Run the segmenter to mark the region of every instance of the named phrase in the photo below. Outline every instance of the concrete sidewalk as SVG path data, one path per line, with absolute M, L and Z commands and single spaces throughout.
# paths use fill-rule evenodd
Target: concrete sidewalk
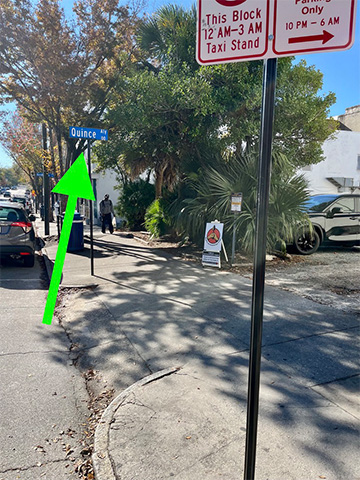
M 242 479 L 246 422 L 246 406 L 250 324 L 251 278 L 201 267 L 177 259 L 163 251 L 157 251 L 123 234 L 103 234 L 95 232 L 95 276 L 91 278 L 88 238 L 83 252 L 67 254 L 63 272 L 62 286 L 97 286 L 78 293 L 68 306 L 63 322 L 81 353 L 80 363 L 100 370 L 119 393 L 104 414 L 96 434 L 93 461 L 97 479 L 148 480 L 166 479 L 195 480 Z M 260 480 L 309 480 L 323 478 L 330 480 L 353 480 L 360 478 L 359 459 L 359 322 L 355 315 L 342 313 L 277 288 L 266 287 L 256 477 Z M 57 243 L 50 243 L 44 251 L 50 262 L 55 260 Z

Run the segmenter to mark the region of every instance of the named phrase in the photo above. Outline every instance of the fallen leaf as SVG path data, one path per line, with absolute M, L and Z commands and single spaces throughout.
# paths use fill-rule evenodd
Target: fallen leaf
M 35 451 L 39 451 L 43 453 L 45 453 L 45 450 L 43 446 L 39 445 L 35 446 L 34 449 Z
M 186 439 L 188 440 L 192 438 L 191 436 L 187 436 Z

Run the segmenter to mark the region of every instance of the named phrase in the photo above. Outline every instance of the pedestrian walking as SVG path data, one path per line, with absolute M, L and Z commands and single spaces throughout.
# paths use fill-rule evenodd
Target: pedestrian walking
M 54 204 L 54 215 L 56 219 L 59 216 L 60 212 L 60 205 L 58 201 L 56 199 L 56 202 Z
M 112 215 L 115 215 L 112 202 L 109 198 L 109 194 L 105 194 L 104 198 L 100 203 L 100 209 L 101 223 L 102 233 L 105 233 L 106 225 L 108 225 L 109 230 L 112 235 L 113 232 Z

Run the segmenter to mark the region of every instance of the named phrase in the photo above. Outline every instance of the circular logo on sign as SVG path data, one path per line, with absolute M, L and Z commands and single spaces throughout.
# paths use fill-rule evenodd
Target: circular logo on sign
M 217 244 L 220 240 L 221 239 L 221 235 L 218 229 L 215 226 L 209 230 L 206 235 L 208 243 L 212 244 L 213 245 Z
M 223 6 L 232 7 L 238 6 L 245 2 L 247 0 L 216 0 L 216 2 Z

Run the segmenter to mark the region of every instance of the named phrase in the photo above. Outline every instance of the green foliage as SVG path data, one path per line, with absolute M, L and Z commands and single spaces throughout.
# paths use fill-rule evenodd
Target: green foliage
M 66 18 L 60 0 L 0 0 L 0 104 L 7 102 L 15 102 L 26 110 L 28 119 L 34 123 L 44 123 L 55 132 L 60 162 L 65 171 L 86 147 L 86 140 L 69 139 L 69 125 L 105 128 L 102 115 L 107 106 L 112 88 L 117 79 L 132 61 L 134 50 L 133 37 L 137 14 L 128 7 L 122 6 L 120 0 L 79 0 L 74 3 L 72 20 Z
M 337 126 L 337 122 L 328 118 L 330 106 L 335 103 L 335 95 L 331 93 L 319 97 L 318 93 L 323 87 L 323 74 L 312 66 L 308 66 L 304 60 L 296 64 L 287 57 L 279 61 L 276 90 L 276 103 L 274 127 L 275 134 L 273 144 L 274 151 L 284 153 L 294 166 L 299 167 L 317 163 L 323 159 L 322 148 L 322 143 L 333 133 Z
M 36 172 L 42 172 L 45 158 L 45 166 L 48 172 L 53 173 L 56 181 L 57 179 L 57 172 L 54 163 L 48 155 L 44 156 L 44 152 L 42 148 L 42 144 L 41 131 L 38 125 L 35 125 L 22 116 L 23 110 L 19 109 L 17 112 L 2 115 L 2 125 L 0 129 L 0 143 L 11 158 L 19 171 L 21 171 L 26 183 L 30 183 L 38 196 L 41 191 L 39 177 L 36 176 Z
M 26 180 L 20 169 L 17 165 L 13 165 L 12 167 L 7 168 L 1 167 L 0 170 L 0 186 L 12 186 L 20 184 L 18 183 L 22 183 Z
M 128 227 L 135 230 L 139 230 L 143 227 L 146 210 L 153 201 L 155 195 L 154 186 L 151 184 L 139 178 L 138 180 L 125 182 L 122 188 L 122 192 L 115 208 L 116 214 L 126 217 Z
M 158 238 L 165 234 L 169 232 L 171 224 L 170 218 L 167 209 L 167 203 L 161 198 L 155 200 L 148 208 L 145 215 L 145 226 L 146 230 L 150 232 L 153 237 Z
M 224 223 L 225 231 L 224 235 L 225 243 L 231 238 L 232 230 L 235 224 L 238 247 L 248 252 L 252 251 L 254 246 L 257 192 L 257 155 L 253 152 L 245 154 L 237 154 L 229 157 L 226 162 L 222 156 L 212 160 L 212 166 L 204 169 L 197 179 L 189 181 L 196 195 L 193 199 L 186 198 L 171 212 L 177 220 L 177 226 L 179 230 L 187 233 L 193 239 L 201 244 L 205 224 L 216 219 Z M 291 239 L 295 229 L 299 223 L 306 221 L 307 217 L 303 212 L 302 207 L 304 203 L 308 198 L 307 186 L 303 176 L 294 175 L 294 170 L 287 158 L 281 154 L 274 154 L 273 159 L 273 168 L 271 182 L 267 244 L 268 251 L 280 244 L 283 249 L 286 241 Z M 241 192 L 243 196 L 242 212 L 235 216 L 230 210 L 231 194 L 237 192 Z
M 193 70 L 200 68 L 195 59 L 196 16 L 196 11 L 195 4 L 189 11 L 178 5 L 170 4 L 158 9 L 151 17 L 140 23 L 137 35 L 138 44 L 151 60 L 154 67 L 157 68 L 170 63 L 180 71 L 185 63 Z
M 175 71 L 169 67 L 156 74 L 150 71 L 140 72 L 130 77 L 124 77 L 118 82 L 107 120 L 115 126 L 111 135 L 111 142 L 100 144 L 96 149 L 100 167 L 104 169 L 121 164 L 130 170 L 134 177 L 150 168 L 155 172 L 156 198 L 161 197 L 163 185 L 171 189 L 182 174 L 182 165 L 197 154 L 204 139 L 210 135 L 212 130 L 208 128 L 209 119 L 215 111 L 213 103 L 211 86 L 198 74 L 192 74 L 186 69 L 180 72 Z
M 141 173 L 151 169 L 155 176 L 156 198 L 161 197 L 163 186 L 173 190 L 186 176 L 197 175 L 205 166 L 210 153 L 216 151 L 220 157 L 229 151 L 255 148 L 259 142 L 262 93 L 263 62 L 259 61 L 234 63 L 199 67 L 194 60 L 195 30 L 195 9 L 187 10 L 175 5 L 169 5 L 159 9 L 153 16 L 140 23 L 136 34 L 140 55 L 137 65 L 118 79 L 106 116 L 106 122 L 112 125 L 111 141 L 98 145 L 97 150 L 100 168 L 123 168 L 131 172 L 133 178 Z M 274 133 L 274 153 L 284 153 L 295 168 L 322 161 L 322 142 L 335 130 L 335 123 L 327 119 L 329 108 L 335 101 L 334 95 L 319 96 L 318 92 L 322 87 L 322 74 L 304 62 L 294 64 L 294 58 L 279 58 L 278 65 Z

